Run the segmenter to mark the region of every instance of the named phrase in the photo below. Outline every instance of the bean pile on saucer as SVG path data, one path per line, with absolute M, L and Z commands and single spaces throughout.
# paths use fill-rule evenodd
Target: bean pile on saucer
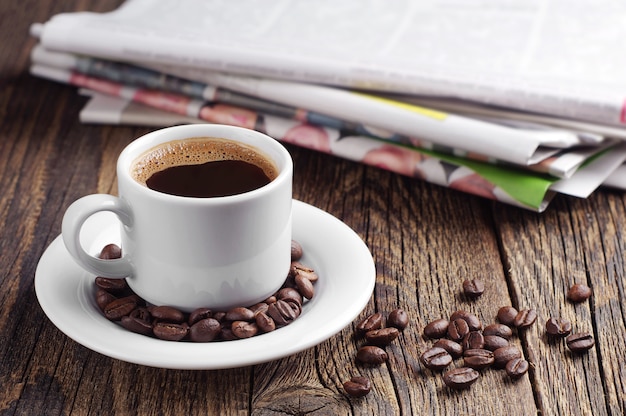
M 315 283 L 318 279 L 317 272 L 300 262 L 303 252 L 302 246 L 293 239 L 291 245 L 291 263 L 289 272 L 283 285 L 277 292 L 264 301 L 251 306 L 242 306 L 233 308 L 227 311 L 213 311 L 208 308 L 199 308 L 189 313 L 185 313 L 173 307 L 165 305 L 150 305 L 131 290 L 125 279 L 95 278 L 95 301 L 106 318 L 119 324 L 126 329 L 136 333 L 169 341 L 183 341 L 200 342 L 223 341 L 249 338 L 288 325 L 300 316 L 304 303 L 315 295 Z M 114 259 L 122 257 L 121 248 L 114 244 L 107 244 L 101 251 L 99 259 Z

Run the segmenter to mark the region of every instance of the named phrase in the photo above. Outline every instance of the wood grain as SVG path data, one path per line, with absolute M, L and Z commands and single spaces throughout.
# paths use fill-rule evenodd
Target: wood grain
M 365 366 L 354 361 L 362 339 L 355 336 L 356 321 L 335 336 L 313 348 L 277 361 L 242 368 L 214 371 L 177 371 L 133 365 L 98 354 L 72 341 L 52 325 L 39 306 L 34 291 L 34 275 L 39 257 L 59 233 L 63 211 L 77 198 L 94 192 L 116 193 L 115 162 L 120 151 L 135 138 L 150 130 L 145 127 L 81 125 L 77 116 L 85 101 L 74 89 L 31 77 L 28 73 L 28 54 L 35 41 L 28 36 L 28 26 L 64 11 L 108 11 L 122 2 L 43 1 L 11 1 L 0 3 L 0 121 L 0 287 L 0 413 L 10 415 L 122 414 L 319 415 L 443 415 L 530 415 L 625 415 L 626 287 L 626 195 L 605 189 L 584 200 L 559 196 L 545 213 L 537 214 L 293 146 L 287 146 L 295 161 L 294 197 L 328 211 L 354 229 L 370 248 L 377 270 L 375 291 L 359 319 L 377 311 L 387 314 L 399 306 L 408 312 L 412 323 L 387 350 L 390 359 L 384 366 Z M 469 390 L 457 392 L 445 388 L 440 374 L 424 368 L 418 358 L 433 342 L 421 336 L 425 324 L 461 308 L 476 314 L 486 324 L 494 321 L 498 307 L 536 308 L 539 318 L 534 326 L 515 335 L 513 341 L 531 363 L 531 372 L 514 383 L 500 370 L 487 369 Z M 543 324 L 551 315 L 571 319 L 576 331 L 590 331 L 596 339 L 596 347 L 585 354 L 573 355 L 562 342 L 546 338 Z M 372 392 L 359 400 L 346 395 L 341 385 L 355 374 L 371 378 Z M 478 276 L 486 282 L 485 294 L 473 302 L 461 295 L 461 281 Z M 593 297 L 580 304 L 571 304 L 564 296 L 568 288 L 579 281 L 593 288 Z

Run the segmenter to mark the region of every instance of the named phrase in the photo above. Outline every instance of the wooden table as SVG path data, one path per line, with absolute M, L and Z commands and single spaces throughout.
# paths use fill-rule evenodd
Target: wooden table
M 407 311 L 412 323 L 388 349 L 389 361 L 382 366 L 366 367 L 354 362 L 361 341 L 353 337 L 355 323 L 316 347 L 279 360 L 249 367 L 209 371 L 168 370 L 126 363 L 89 350 L 64 335 L 45 317 L 34 291 L 34 276 L 39 257 L 59 234 L 62 215 L 71 202 L 87 193 L 116 193 L 115 160 L 123 147 L 150 128 L 82 125 L 77 115 L 85 101 L 74 89 L 29 76 L 29 52 L 35 41 L 27 35 L 31 22 L 43 22 L 58 12 L 83 10 L 104 11 L 114 9 L 119 2 L 2 1 L 0 8 L 0 126 L 0 240 L 2 247 L 0 259 L 0 411 L 4 414 L 96 414 L 114 412 L 121 414 L 390 414 L 598 415 L 626 413 L 626 340 L 626 194 L 602 189 L 586 200 L 558 196 L 546 212 L 538 214 L 289 145 L 295 164 L 294 197 L 337 216 L 360 235 L 371 250 L 377 270 L 375 290 L 361 317 L 379 311 L 386 313 L 399 306 Z M 493 322 L 500 305 L 537 309 L 537 323 L 513 338 L 531 365 L 529 373 L 513 383 L 502 370 L 486 370 L 470 389 L 457 392 L 445 387 L 440 374 L 424 368 L 418 358 L 433 342 L 422 337 L 424 324 L 462 308 L 473 312 L 485 322 Z M 570 319 L 577 331 L 591 331 L 597 346 L 584 355 L 572 355 L 562 342 L 548 340 L 543 323 L 552 315 Z M 372 392 L 363 398 L 349 398 L 341 384 L 357 373 L 371 378 Z M 462 280 L 479 276 L 487 283 L 484 296 L 470 303 L 460 293 Z M 591 285 L 594 295 L 586 302 L 574 305 L 565 299 L 567 289 L 576 282 Z

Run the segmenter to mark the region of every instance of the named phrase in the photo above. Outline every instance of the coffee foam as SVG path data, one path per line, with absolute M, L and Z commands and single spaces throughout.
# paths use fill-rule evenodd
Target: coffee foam
M 264 155 L 260 150 L 245 144 L 226 139 L 209 137 L 196 137 L 172 141 L 161 144 L 147 151 L 135 159 L 131 167 L 131 176 L 138 182 L 145 186 L 148 179 L 155 173 L 175 166 L 201 164 L 213 161 L 228 160 L 241 160 L 255 165 L 262 169 L 267 176 L 272 180 L 278 176 L 278 169 L 268 156 Z

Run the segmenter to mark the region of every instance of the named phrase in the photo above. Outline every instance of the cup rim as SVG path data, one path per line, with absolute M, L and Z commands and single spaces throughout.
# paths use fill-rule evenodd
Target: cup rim
M 134 190 L 158 199 L 171 202 L 179 202 L 187 204 L 222 204 L 238 202 L 257 197 L 258 194 L 270 192 L 275 188 L 280 186 L 286 181 L 291 181 L 293 169 L 293 162 L 291 156 L 287 150 L 281 143 L 269 136 L 258 131 L 242 127 L 217 124 L 189 124 L 169 127 L 152 131 L 144 135 L 138 137 L 126 146 L 119 155 L 117 163 L 117 176 L 118 182 L 123 181 Z M 130 168 L 133 162 L 143 153 L 154 147 L 167 142 L 195 138 L 203 136 L 221 138 L 243 143 L 256 148 L 275 163 L 279 170 L 277 177 L 267 184 L 253 190 L 233 195 L 204 198 L 169 194 L 154 190 L 137 182 L 130 173 Z M 265 147 L 270 147 L 272 154 Z M 276 154 L 282 160 L 277 160 Z

